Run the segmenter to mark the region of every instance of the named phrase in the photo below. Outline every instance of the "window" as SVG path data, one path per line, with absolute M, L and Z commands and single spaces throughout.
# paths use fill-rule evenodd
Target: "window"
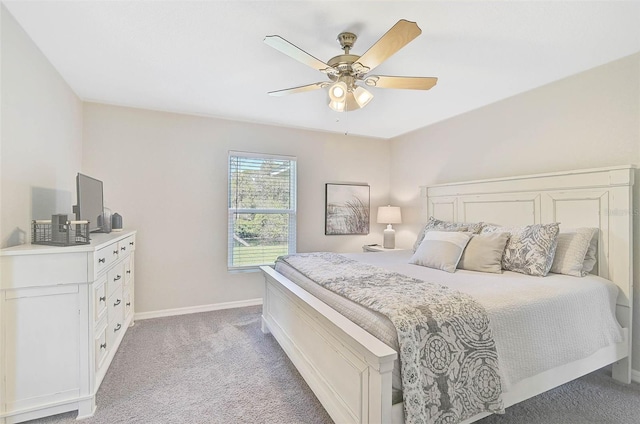
M 228 269 L 252 268 L 261 265 L 273 264 L 278 256 L 296 252 L 296 158 L 291 157 L 239 152 L 229 152 L 229 178 L 228 199 L 229 215 L 228 246 Z

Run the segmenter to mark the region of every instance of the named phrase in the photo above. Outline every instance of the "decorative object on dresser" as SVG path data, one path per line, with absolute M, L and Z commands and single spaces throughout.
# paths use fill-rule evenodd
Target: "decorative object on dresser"
M 0 349 L 0 379 L 4 384 L 0 386 L 0 423 L 16 423 L 78 409 L 78 419 L 92 416 L 96 407 L 96 394 L 128 327 L 133 324 L 134 302 L 134 278 L 135 230 L 110 234 L 94 234 L 90 244 L 58 247 L 25 244 L 0 250 L 0 263 L 2 271 L 0 277 L 0 336 L 3 343 Z
M 32 235 L 31 240 L 32 244 L 48 245 L 55 246 L 70 246 L 90 243 L 89 230 L 89 221 L 71 221 L 67 220 L 67 215 L 62 214 L 52 215 L 52 220 L 32 220 Z
M 110 233 L 112 228 L 112 217 L 111 210 L 107 207 L 103 208 L 103 214 L 99 217 L 98 221 L 100 226 L 101 232 L 106 233 Z
M 123 227 L 123 220 L 121 215 L 116 212 L 112 216 L 111 221 L 112 219 L 112 231 L 122 231 Z
M 389 206 L 381 206 L 378 208 L 377 223 L 388 224 L 384 231 L 383 242 L 383 247 L 387 249 L 395 249 L 395 231 L 392 227 L 392 224 L 398 224 L 402 223 L 400 207 L 388 205 Z
M 370 189 L 369 185 L 363 184 L 337 184 L 327 183 L 325 187 L 326 202 L 325 215 L 325 235 L 364 235 L 369 234 L 370 208 Z

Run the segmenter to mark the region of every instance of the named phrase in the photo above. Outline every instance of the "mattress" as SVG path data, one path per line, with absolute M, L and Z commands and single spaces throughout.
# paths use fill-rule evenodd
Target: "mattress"
M 615 306 L 619 288 L 613 283 L 598 276 L 576 277 L 549 273 L 546 277 L 535 277 L 508 271 L 498 274 L 460 270 L 450 273 L 408 263 L 412 251 L 392 251 L 392 252 L 345 254 L 349 258 L 380 267 L 422 280 L 443 285 L 470 295 L 485 308 L 489 317 L 499 359 L 499 363 L 504 392 L 508 392 L 511 385 L 529 377 L 576 360 L 585 358 L 602 348 L 623 341 L 622 330 L 615 317 Z M 277 261 L 276 270 L 397 351 L 398 347 L 396 331 L 390 320 L 385 316 L 353 302 L 316 284 L 285 263 Z M 397 360 L 393 372 L 393 384 L 396 394 L 401 390 L 400 364 Z

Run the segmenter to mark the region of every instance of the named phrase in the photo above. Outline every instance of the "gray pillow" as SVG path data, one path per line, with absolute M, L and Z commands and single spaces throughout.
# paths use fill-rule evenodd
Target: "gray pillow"
M 431 230 L 442 231 L 461 231 L 470 232 L 477 235 L 482 230 L 483 224 L 481 223 L 458 223 L 450 221 L 445 221 L 437 219 L 431 216 L 423 229 L 421 230 L 413 247 L 414 253 L 420 245 L 426 232 Z
M 442 270 L 449 272 L 455 272 L 456 267 L 470 238 L 470 234 L 464 232 L 428 231 L 425 235 L 419 247 L 409 261 L 409 263 Z
M 457 266 L 460 269 L 483 272 L 498 273 L 502 273 L 502 259 L 505 248 L 510 236 L 507 232 L 497 232 L 472 236 L 467 245 Z
M 578 228 L 559 233 L 558 238 L 557 246 L 552 266 L 550 272 L 575 276 L 580 277 L 586 276 L 593 268 L 595 264 L 595 244 L 592 250 L 593 257 L 586 260 L 587 253 L 598 230 L 597 228 Z
M 552 265 L 557 245 L 557 236 L 559 232 L 559 223 L 554 223 L 550 224 L 537 224 L 520 227 L 500 227 L 492 225 L 483 226 L 482 233 L 501 232 L 509 232 L 511 236 L 506 246 L 502 261 L 502 268 L 508 270 L 525 274 L 539 276 L 546 276 Z

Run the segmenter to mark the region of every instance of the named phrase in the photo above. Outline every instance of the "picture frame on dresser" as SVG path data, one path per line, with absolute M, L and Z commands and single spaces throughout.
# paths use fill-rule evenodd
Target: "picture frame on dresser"
M 4 342 L 0 347 L 0 379 L 5 382 L 0 388 L 0 424 L 17 423 L 69 411 L 78 410 L 78 419 L 92 416 L 96 408 L 96 394 L 128 328 L 134 324 L 136 231 L 124 230 L 118 233 L 94 233 L 90 244 L 65 247 L 25 244 L 0 250 L 0 264 L 3 271 L 0 275 L 0 336 Z

